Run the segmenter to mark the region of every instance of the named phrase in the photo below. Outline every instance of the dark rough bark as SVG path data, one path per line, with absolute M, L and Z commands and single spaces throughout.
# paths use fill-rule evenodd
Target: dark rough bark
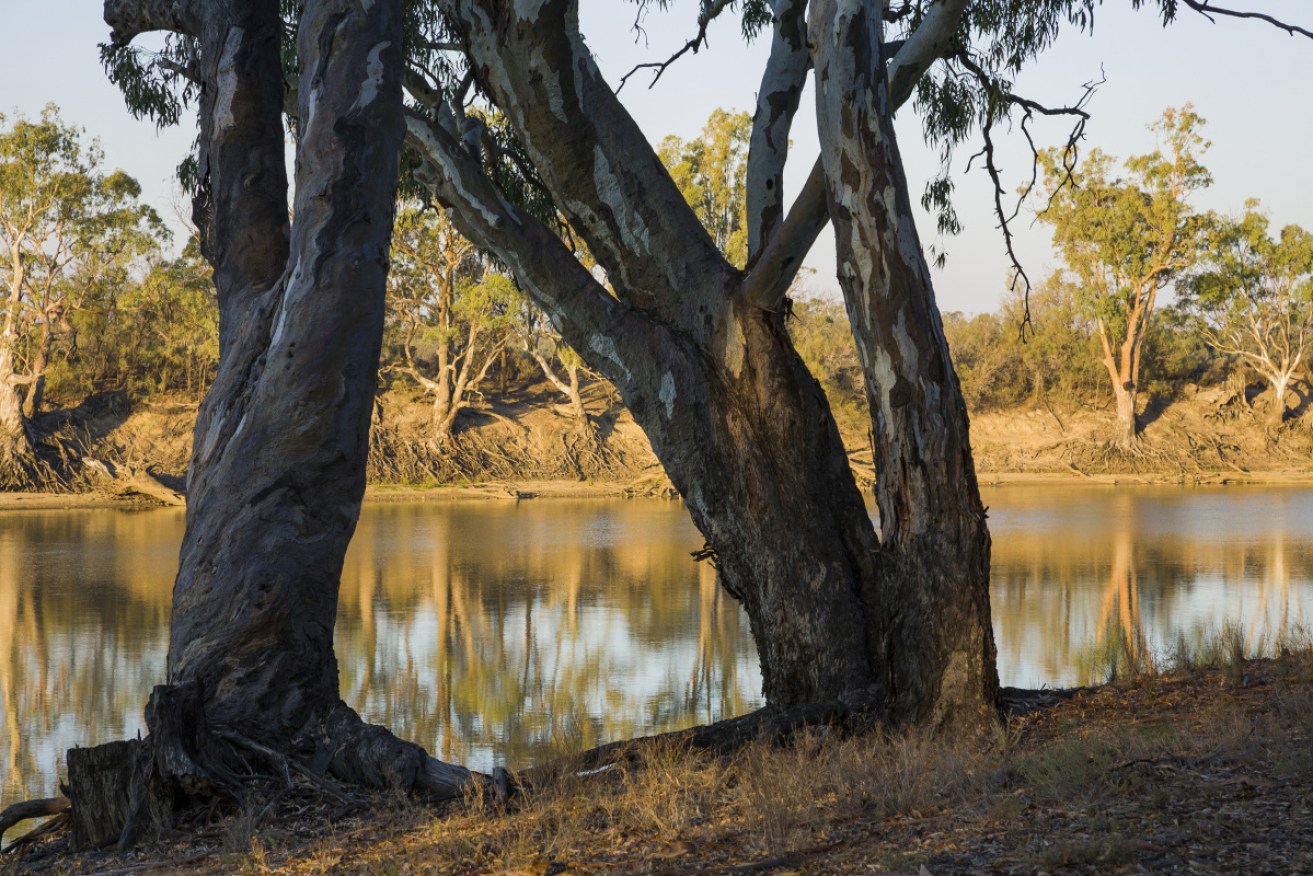
M 193 799 L 230 795 L 241 781 L 224 766 L 234 738 L 286 755 L 331 750 L 331 771 L 347 781 L 446 796 L 459 794 L 470 773 L 434 762 L 421 748 L 366 725 L 340 702 L 332 639 L 341 566 L 363 497 L 368 431 L 375 390 L 402 123 L 400 0 L 307 2 L 302 10 L 298 49 L 301 66 L 295 223 L 288 225 L 278 4 L 226 0 L 194 8 L 180 3 L 162 12 L 184 14 L 201 44 L 201 162 L 206 188 L 199 204 L 207 256 L 213 261 L 220 314 L 220 369 L 198 416 L 190 473 L 186 531 L 174 596 L 167 684 L 156 688 L 147 711 L 149 757 L 137 780 L 128 833 L 147 809 L 156 823 Z M 151 3 L 116 21 L 112 2 L 106 12 L 119 35 L 150 22 Z M 70 770 L 74 789 L 89 780 Z
M 118 841 L 128 814 L 137 754 L 142 744 L 134 740 L 110 742 L 96 747 L 70 749 L 66 756 L 68 771 L 83 778 L 70 790 L 72 809 L 72 844 L 79 849 L 99 848 Z

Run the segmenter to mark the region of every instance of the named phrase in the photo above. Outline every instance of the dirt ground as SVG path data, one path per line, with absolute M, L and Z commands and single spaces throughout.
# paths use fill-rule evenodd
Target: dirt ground
M 300 874 L 814 873 L 979 874 L 1059 873 L 1284 874 L 1313 873 L 1313 661 L 1307 652 L 1267 661 L 1235 661 L 1212 668 L 1193 667 L 1069 693 L 1012 694 L 1017 712 L 1004 724 L 975 738 L 844 736 L 813 728 L 784 746 L 757 744 L 718 759 L 671 746 L 649 746 L 626 765 L 584 776 L 566 771 L 506 805 L 475 797 L 443 813 L 397 799 L 374 799 L 358 813 L 330 818 L 330 807 L 293 792 L 261 819 L 256 804 L 233 816 L 215 814 L 186 837 L 126 853 L 70 855 L 59 840 L 34 845 L 0 864 L 7 873 Z
M 1249 483 L 1309 482 L 1313 462 L 1313 411 L 1289 418 L 1279 429 L 1264 425 L 1266 399 L 1262 394 L 1245 401 L 1222 386 L 1205 390 L 1188 390 L 1181 399 L 1167 405 L 1152 405 L 1140 415 L 1141 435 L 1138 446 L 1125 450 L 1110 443 L 1112 411 L 1075 404 L 1058 406 L 1042 405 L 1001 412 L 978 413 L 971 417 L 972 449 L 982 481 L 991 482 L 1036 478 L 1079 478 L 1109 482 L 1208 483 L 1242 482 Z
M 545 386 L 529 386 L 494 404 L 477 405 L 461 416 L 455 441 L 445 448 L 434 445 L 428 432 L 429 409 L 423 400 L 396 391 L 381 398 L 371 446 L 369 498 L 375 501 L 428 498 L 519 499 L 536 496 L 672 495 L 673 491 L 640 428 L 607 388 L 596 384 L 586 396 L 591 421 L 587 427 L 570 418 Z M 1264 397 L 1246 398 L 1217 386 L 1206 390 L 1190 389 L 1172 404 L 1150 406 L 1141 414 L 1142 434 L 1138 446 L 1125 450 L 1110 443 L 1111 411 L 1077 404 L 1032 406 L 972 415 L 972 445 L 982 483 L 1061 483 L 1065 482 L 1213 484 L 1217 483 L 1313 483 L 1313 410 L 1297 414 L 1276 430 L 1264 425 Z M 131 403 L 111 396 L 47 418 L 42 423 L 49 446 L 58 447 L 63 475 L 57 486 L 34 492 L 0 493 L 0 509 L 148 506 L 159 499 L 140 492 L 143 487 L 183 492 L 196 405 L 169 401 Z M 874 476 L 866 434 L 847 435 L 853 470 L 864 487 Z

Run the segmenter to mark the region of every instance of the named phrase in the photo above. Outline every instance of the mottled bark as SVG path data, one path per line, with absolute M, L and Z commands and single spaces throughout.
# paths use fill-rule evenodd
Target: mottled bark
M 746 187 L 749 263 L 760 253 L 784 217 L 784 171 L 788 155 L 789 135 L 811 64 L 806 31 L 806 0 L 773 0 L 773 23 L 771 53 L 758 90 L 746 172 Z
M 380 0 L 362 7 L 348 0 L 308 2 L 302 12 L 297 52 L 301 63 L 295 223 L 289 225 L 282 117 L 283 91 L 279 61 L 281 25 L 276 4 L 228 0 L 205 5 L 199 28 L 203 93 L 200 109 L 207 255 L 214 264 L 220 315 L 220 372 L 198 415 L 189 479 L 187 524 L 174 593 L 167 685 L 156 688 L 147 717 L 155 765 L 151 788 L 175 787 L 184 795 L 222 791 L 228 783 L 216 752 L 233 733 L 286 754 L 325 746 L 336 752 L 330 768 L 346 780 L 448 796 L 457 794 L 470 773 L 432 761 L 421 749 L 365 724 L 340 702 L 332 638 L 341 568 L 363 496 L 368 430 L 375 392 L 402 121 L 400 2 Z
M 19 378 L 13 371 L 11 351 L 6 347 L 0 347 L 0 483 L 12 481 L 15 487 L 20 486 L 33 453 L 33 448 L 27 434 L 26 422 L 22 412 L 22 404 L 18 390 Z
M 515 127 L 539 169 L 615 285 L 619 301 L 609 298 L 558 240 L 506 202 L 458 147 L 452 125 L 411 119 L 412 140 L 426 160 L 425 177 L 464 233 L 499 254 L 588 364 L 615 382 L 713 550 L 724 587 L 744 604 L 757 641 L 767 699 L 778 708 L 835 700 L 861 704 L 896 720 L 938 720 L 961 704 L 957 719 L 974 720 L 992 704 L 994 680 L 987 604 L 976 599 L 987 578 L 988 539 L 965 444 L 965 413 L 951 405 L 943 419 L 952 431 L 941 449 L 957 454 L 944 473 L 894 472 L 921 478 L 902 492 L 920 496 L 944 487 L 951 494 L 930 497 L 937 511 L 960 505 L 960 526 L 945 534 L 950 522 L 897 553 L 881 550 L 823 394 L 792 349 L 778 312 L 758 290 L 777 287 L 783 268 L 760 274 L 772 245 L 768 241 L 747 282 L 710 248 L 685 203 L 671 199 L 668 177 L 648 172 L 649 147 L 600 78 L 578 34 L 573 2 L 551 2 L 513 10 L 487 0 L 447 0 L 442 6 L 462 25 L 476 74 Z M 932 591 L 965 568 L 972 615 L 929 616 L 943 607 L 955 612 L 959 604 Z M 928 452 L 938 445 L 926 434 L 941 422 L 900 419 L 889 428 L 917 430 L 906 442 Z M 977 539 L 973 552 L 939 575 L 931 546 L 964 550 L 967 538 Z M 907 366 L 946 365 L 941 331 L 937 349 Z M 824 223 L 812 209 L 796 238 L 814 237 Z M 926 285 L 916 317 L 927 324 L 936 319 Z M 816 201 L 824 208 L 824 173 L 816 173 Z M 916 638 L 927 637 L 931 653 L 918 660 Z
M 877 647 L 887 673 L 892 712 L 901 719 L 933 723 L 971 721 L 995 708 L 997 684 L 989 606 L 989 537 L 969 446 L 968 419 L 943 332 L 928 269 L 914 223 L 907 184 L 893 128 L 891 86 L 884 76 L 883 37 L 880 4 L 813 0 L 809 21 L 817 83 L 817 114 L 829 191 L 829 213 L 835 229 L 840 280 L 862 363 L 871 411 L 882 543 L 879 583 L 874 599 L 883 609 Z

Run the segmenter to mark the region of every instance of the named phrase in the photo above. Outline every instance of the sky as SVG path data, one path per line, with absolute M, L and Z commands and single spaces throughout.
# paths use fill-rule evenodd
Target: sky
M 1068 104 L 1079 98 L 1084 82 L 1105 78 L 1091 102 L 1084 149 L 1095 146 L 1122 157 L 1151 150 L 1155 144 L 1145 126 L 1166 108 L 1190 102 L 1209 123 L 1205 132 L 1214 144 L 1204 160 L 1216 182 L 1196 199 L 1199 208 L 1238 212 L 1247 198 L 1258 198 L 1277 228 L 1292 222 L 1313 229 L 1313 40 L 1290 36 L 1261 22 L 1221 19 L 1215 24 L 1185 9 L 1176 23 L 1164 28 L 1153 9 L 1131 10 L 1129 0 L 1112 0 L 1097 12 L 1093 36 L 1070 30 L 1018 80 L 1015 91 L 1048 104 Z M 63 119 L 99 139 L 108 167 L 124 169 L 142 184 L 145 199 L 178 228 L 186 211 L 173 174 L 195 136 L 193 119 L 163 133 L 132 117 L 99 66 L 97 46 L 108 35 L 97 0 L 0 0 L 6 25 L 0 37 L 0 114 L 36 116 L 48 102 L 59 105 Z M 668 134 L 694 138 L 715 108 L 751 111 L 768 47 L 764 39 L 745 45 L 735 21 L 727 19 L 710 27 L 708 47 L 680 59 L 652 88 L 643 72 L 632 78 L 620 96 L 654 144 Z M 996 309 L 1007 290 L 1008 262 L 992 211 L 992 188 L 982 169 L 962 172 L 972 148 L 964 149 L 952 165 L 957 181 L 957 209 L 966 229 L 958 236 L 940 241 L 932 217 L 920 218 L 921 241 L 947 250 L 947 265 L 933 273 L 940 308 L 973 314 Z M 665 59 L 695 32 L 696 0 L 674 0 L 668 11 L 650 10 L 635 31 L 637 7 L 621 0 L 581 0 L 581 23 L 586 40 L 613 86 L 636 63 Z M 898 138 L 914 196 L 936 171 L 939 158 L 922 143 L 920 122 L 908 106 L 898 115 Z M 1024 210 L 1017 222 L 1019 256 L 1035 283 L 1058 265 L 1049 245 L 1049 231 Z M 813 104 L 807 100 L 795 120 L 788 190 L 800 184 L 818 153 Z M 807 261 L 814 271 L 801 281 L 812 294 L 836 294 L 833 238 L 826 232 Z M 1029 159 L 1019 132 L 1003 138 L 1000 162 L 1009 192 L 1029 177 Z M 1308 0 L 1234 0 L 1235 7 L 1258 8 L 1313 30 L 1313 4 Z M 1069 126 L 1061 121 L 1036 127 L 1039 145 L 1061 145 Z

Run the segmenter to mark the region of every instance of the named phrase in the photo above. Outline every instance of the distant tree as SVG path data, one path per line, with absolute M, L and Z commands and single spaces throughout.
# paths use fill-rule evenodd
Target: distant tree
M 102 157 L 97 144 L 83 145 L 81 131 L 64 123 L 52 104 L 33 122 L 19 116 L 11 126 L 0 120 L 0 218 L 0 275 L 6 279 L 7 293 L 0 305 L 0 480 L 23 480 L 33 452 L 24 422 L 40 410 L 55 344 L 61 337 L 75 343 L 72 315 L 93 295 L 107 296 L 124 283 L 138 259 L 156 248 L 166 233 L 154 211 L 138 202 L 141 187 L 125 173 L 101 171 Z
M 1198 158 L 1210 145 L 1199 132 L 1205 121 L 1188 105 L 1178 110 L 1169 108 L 1150 128 L 1159 138 L 1158 150 L 1125 161 L 1126 176 L 1116 176 L 1115 158 L 1096 149 L 1072 171 L 1061 150 L 1049 150 L 1040 155 L 1050 204 L 1038 217 L 1053 227 L 1053 240 L 1066 263 L 1068 280 L 1076 286 L 1083 307 L 1092 319 L 1117 404 L 1116 441 L 1126 447 L 1137 441 L 1136 405 L 1144 340 L 1160 291 L 1195 260 L 1206 220 L 1188 204 L 1191 194 L 1211 183 L 1211 177 Z
M 584 375 L 590 373 L 579 354 L 562 339 L 539 308 L 526 300 L 522 304 L 515 326 L 515 331 L 526 352 L 552 386 L 566 397 L 568 410 L 572 418 L 584 425 L 589 423 L 582 396 L 582 380 Z
M 711 114 L 698 139 L 685 141 L 671 134 L 662 141 L 658 154 L 678 187 L 717 246 L 730 262 L 743 268 L 748 256 L 746 185 L 748 149 L 754 123 L 750 115 L 718 109 Z
M 386 367 L 407 374 L 433 398 L 432 424 L 434 441 L 440 448 L 450 442 L 457 416 L 466 407 L 509 340 L 513 305 L 517 296 L 512 280 L 493 271 L 474 245 L 460 235 L 441 211 L 409 204 L 398 211 L 393 237 L 388 302 L 398 359 Z
M 1199 317 L 1208 341 L 1219 351 L 1239 358 L 1260 373 L 1274 390 L 1268 421 L 1278 426 L 1285 418 L 1288 388 L 1313 345 L 1313 234 L 1296 225 L 1285 226 L 1275 240 L 1269 233 L 1269 219 L 1257 210 L 1257 202 L 1251 201 L 1240 218 L 1218 217 L 1207 231 L 1205 257 L 1183 285 L 1183 304 Z
M 85 309 L 75 322 L 84 341 L 76 358 L 70 360 L 71 380 L 80 381 L 82 391 L 93 391 L 107 385 L 145 394 L 176 392 L 197 400 L 213 378 L 218 365 L 218 311 L 215 299 L 212 268 L 200 255 L 198 239 L 193 238 L 178 258 L 155 263 L 141 280 L 125 285 L 119 292 Z

